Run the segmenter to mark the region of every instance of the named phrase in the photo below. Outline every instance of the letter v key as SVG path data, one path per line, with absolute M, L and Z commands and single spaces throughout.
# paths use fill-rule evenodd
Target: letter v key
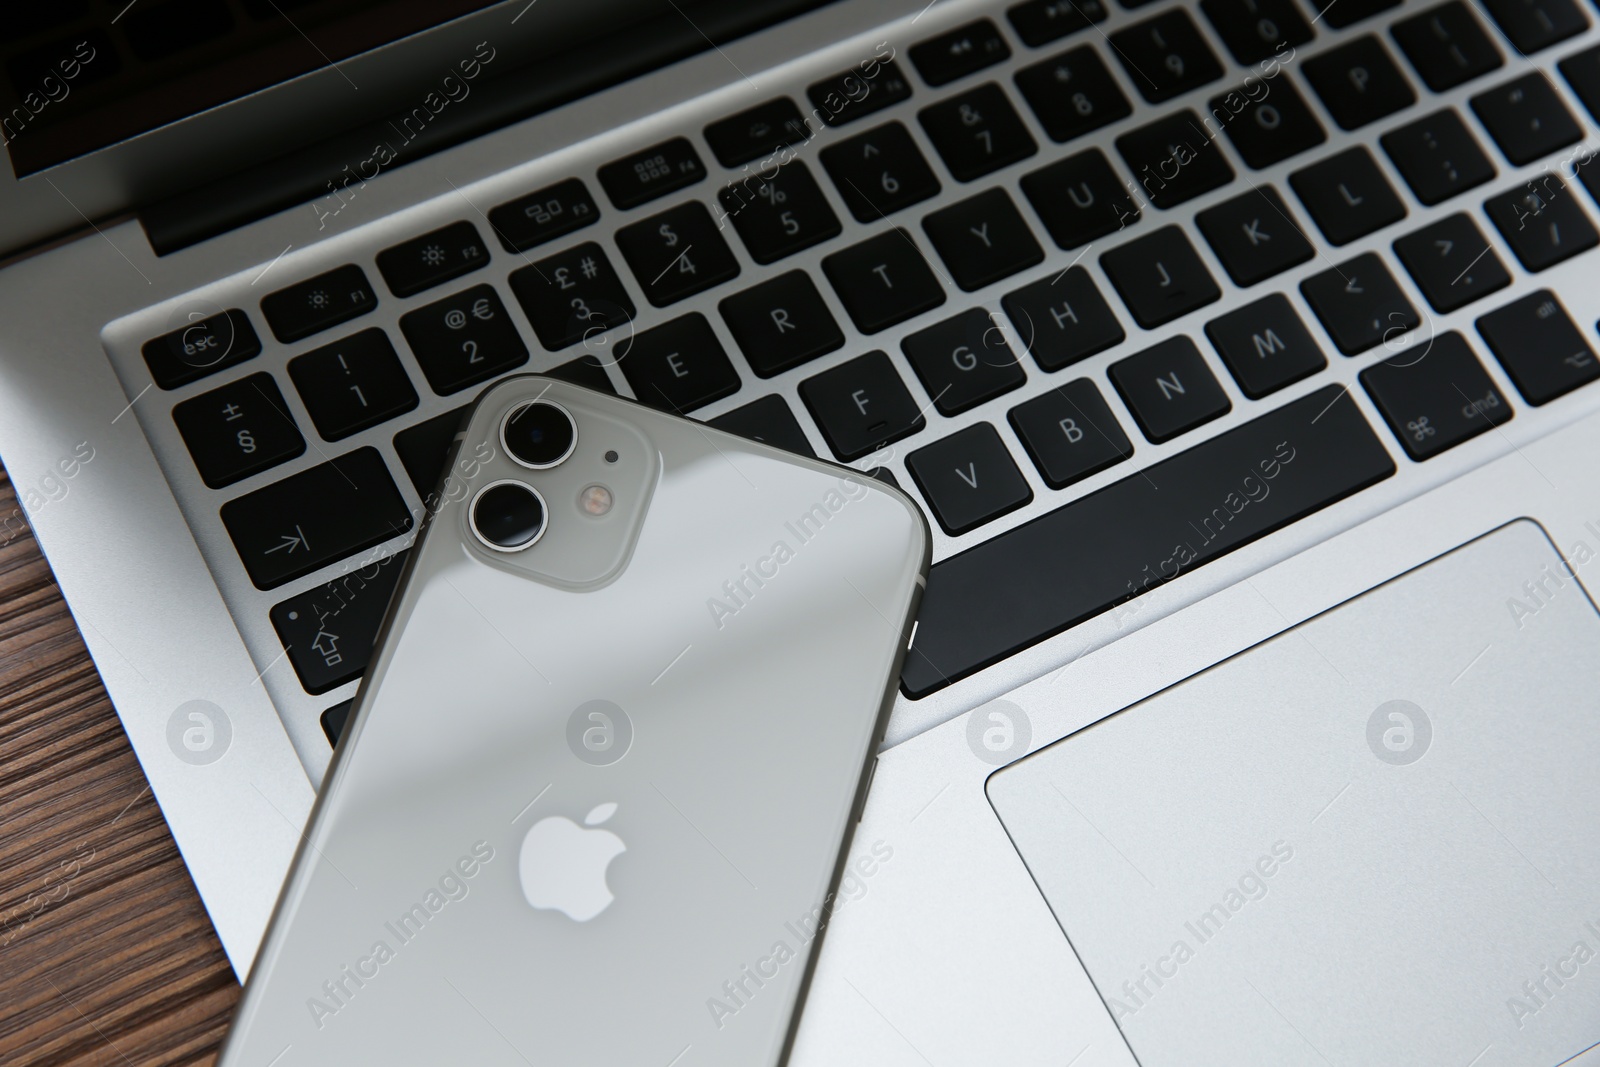
M 954 469 L 956 474 L 973 489 L 977 489 L 977 480 L 975 468 L 975 462 L 969 462 L 968 467 L 965 471 L 959 468 Z

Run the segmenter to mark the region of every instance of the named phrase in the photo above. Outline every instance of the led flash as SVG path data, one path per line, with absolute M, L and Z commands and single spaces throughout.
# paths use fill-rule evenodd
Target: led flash
M 591 485 L 580 493 L 580 505 L 584 512 L 592 516 L 603 516 L 611 510 L 613 503 L 613 497 L 609 489 L 599 485 Z

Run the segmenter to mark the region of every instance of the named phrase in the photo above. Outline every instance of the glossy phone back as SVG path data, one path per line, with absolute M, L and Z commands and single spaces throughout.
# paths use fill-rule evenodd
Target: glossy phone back
M 548 378 L 521 377 L 496 385 L 476 407 L 414 553 L 223 1051 L 224 1067 L 383 1064 L 769 1065 L 781 1061 L 890 701 L 928 559 L 928 530 L 915 504 L 871 479 Z M 474 494 L 501 479 L 527 483 L 546 498 L 547 532 L 523 552 L 497 553 L 474 537 L 468 519 Z M 573 456 L 547 471 L 525 469 L 508 455 L 498 431 L 506 415 L 536 396 L 562 405 L 579 426 Z M 611 493 L 612 510 L 594 516 L 594 484 Z M 854 843 L 848 857 L 878 863 L 869 841 Z

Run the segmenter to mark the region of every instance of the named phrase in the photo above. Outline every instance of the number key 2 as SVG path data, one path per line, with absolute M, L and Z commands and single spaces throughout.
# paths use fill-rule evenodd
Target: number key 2
M 633 319 L 636 309 L 611 264 L 598 244 L 590 241 L 511 273 L 509 282 L 544 347 L 554 352 Z
M 400 318 L 400 326 L 434 392 L 442 395 L 453 393 L 488 379 L 527 361 L 528 351 L 493 288 L 485 283 L 410 312 Z

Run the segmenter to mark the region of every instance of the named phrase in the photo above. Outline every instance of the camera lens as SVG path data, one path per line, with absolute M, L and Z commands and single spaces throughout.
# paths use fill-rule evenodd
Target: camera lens
M 552 467 L 562 462 L 571 454 L 576 444 L 577 428 L 572 418 L 564 408 L 550 401 L 534 401 L 517 409 L 503 423 L 501 437 L 506 450 L 518 463 L 536 469 Z
M 473 501 L 470 518 L 473 531 L 484 544 L 498 551 L 517 551 L 528 547 L 538 540 L 544 531 L 546 523 L 546 509 L 542 497 L 531 487 L 515 481 L 502 481 L 490 485 L 481 490 Z

